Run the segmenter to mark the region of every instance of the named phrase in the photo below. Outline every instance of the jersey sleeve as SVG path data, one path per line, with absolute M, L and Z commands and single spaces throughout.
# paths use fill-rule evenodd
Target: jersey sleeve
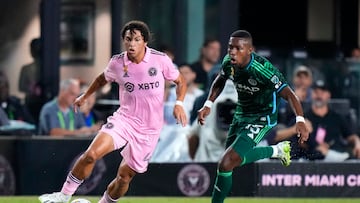
M 224 56 L 221 66 L 221 68 L 220 75 L 225 78 L 228 79 L 232 79 L 233 75 L 234 75 L 234 71 L 232 67 L 230 62 L 230 58 L 228 54 L 225 56 Z
M 166 55 L 165 55 L 160 58 L 162 58 L 163 74 L 165 79 L 171 81 L 172 81 L 176 80 L 179 76 L 179 71 L 176 66 L 170 58 Z
M 117 78 L 116 76 L 118 75 L 117 70 L 117 68 L 116 68 L 119 64 L 119 56 L 113 56 L 110 60 L 104 71 L 104 73 L 105 79 L 109 82 L 117 82 Z

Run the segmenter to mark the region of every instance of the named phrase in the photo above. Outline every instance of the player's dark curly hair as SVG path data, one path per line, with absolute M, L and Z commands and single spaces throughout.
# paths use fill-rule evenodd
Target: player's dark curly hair
M 149 42 L 150 40 L 150 30 L 148 26 L 145 22 L 141 21 L 134 20 L 132 21 L 128 21 L 130 22 L 126 23 L 122 29 L 121 33 L 122 35 L 122 39 L 124 39 L 126 31 L 130 30 L 131 33 L 135 33 L 135 29 L 136 30 L 140 31 L 141 35 L 142 35 L 145 42 Z

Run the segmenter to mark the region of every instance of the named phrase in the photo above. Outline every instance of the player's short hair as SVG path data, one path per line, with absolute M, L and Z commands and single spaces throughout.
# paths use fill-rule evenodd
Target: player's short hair
M 244 30 L 238 30 L 234 31 L 231 35 L 231 37 L 236 37 L 245 39 L 249 41 L 251 45 L 253 40 L 252 41 L 252 37 L 251 35 L 248 31 Z
M 141 21 L 134 20 L 132 21 L 128 21 L 130 22 L 126 23 L 122 29 L 121 33 L 122 35 L 122 39 L 124 39 L 126 31 L 128 31 L 128 30 L 132 33 L 136 32 L 134 31 L 136 30 L 140 31 L 141 35 L 142 35 L 145 42 L 148 42 L 150 39 L 150 30 L 148 26 L 145 22 Z
M 234 31 L 231 35 L 231 37 L 235 37 L 244 38 L 252 39 L 252 37 L 250 33 L 248 31 L 244 30 L 236 30 L 238 31 Z

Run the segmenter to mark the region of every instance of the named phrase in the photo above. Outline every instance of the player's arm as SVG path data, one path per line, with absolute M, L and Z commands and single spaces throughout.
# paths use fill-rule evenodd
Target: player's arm
M 181 73 L 179 75 L 176 80 L 172 81 L 176 84 L 176 101 L 174 109 L 174 117 L 176 118 L 177 122 L 182 124 L 182 126 L 185 126 L 187 123 L 187 119 L 186 114 L 183 108 L 183 103 L 186 93 L 187 89 L 187 85 L 185 80 Z
M 282 98 L 286 99 L 289 103 L 293 111 L 296 116 L 296 129 L 299 137 L 299 142 L 302 143 L 308 140 L 309 132 L 305 124 L 304 114 L 303 111 L 300 100 L 298 98 L 295 94 L 293 90 L 288 86 L 287 86 L 281 90 L 280 95 Z
M 198 121 L 200 125 L 206 124 L 205 123 L 205 117 L 209 115 L 210 113 L 211 107 L 213 103 L 216 99 L 221 93 L 225 86 L 227 80 L 223 75 L 219 74 L 215 79 L 212 84 L 210 88 L 209 94 L 207 100 L 202 108 L 199 110 L 198 115 Z
M 95 92 L 106 84 L 107 84 L 107 81 L 103 72 L 102 72 L 93 80 L 86 91 L 75 100 L 74 105 L 74 109 L 76 113 L 77 111 L 77 107 L 83 105 L 87 97 L 94 93 Z

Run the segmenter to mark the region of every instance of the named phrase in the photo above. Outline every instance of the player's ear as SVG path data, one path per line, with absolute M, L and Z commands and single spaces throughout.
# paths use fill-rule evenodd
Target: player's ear
M 249 52 L 250 55 L 254 50 L 254 47 L 250 45 L 248 50 Z

